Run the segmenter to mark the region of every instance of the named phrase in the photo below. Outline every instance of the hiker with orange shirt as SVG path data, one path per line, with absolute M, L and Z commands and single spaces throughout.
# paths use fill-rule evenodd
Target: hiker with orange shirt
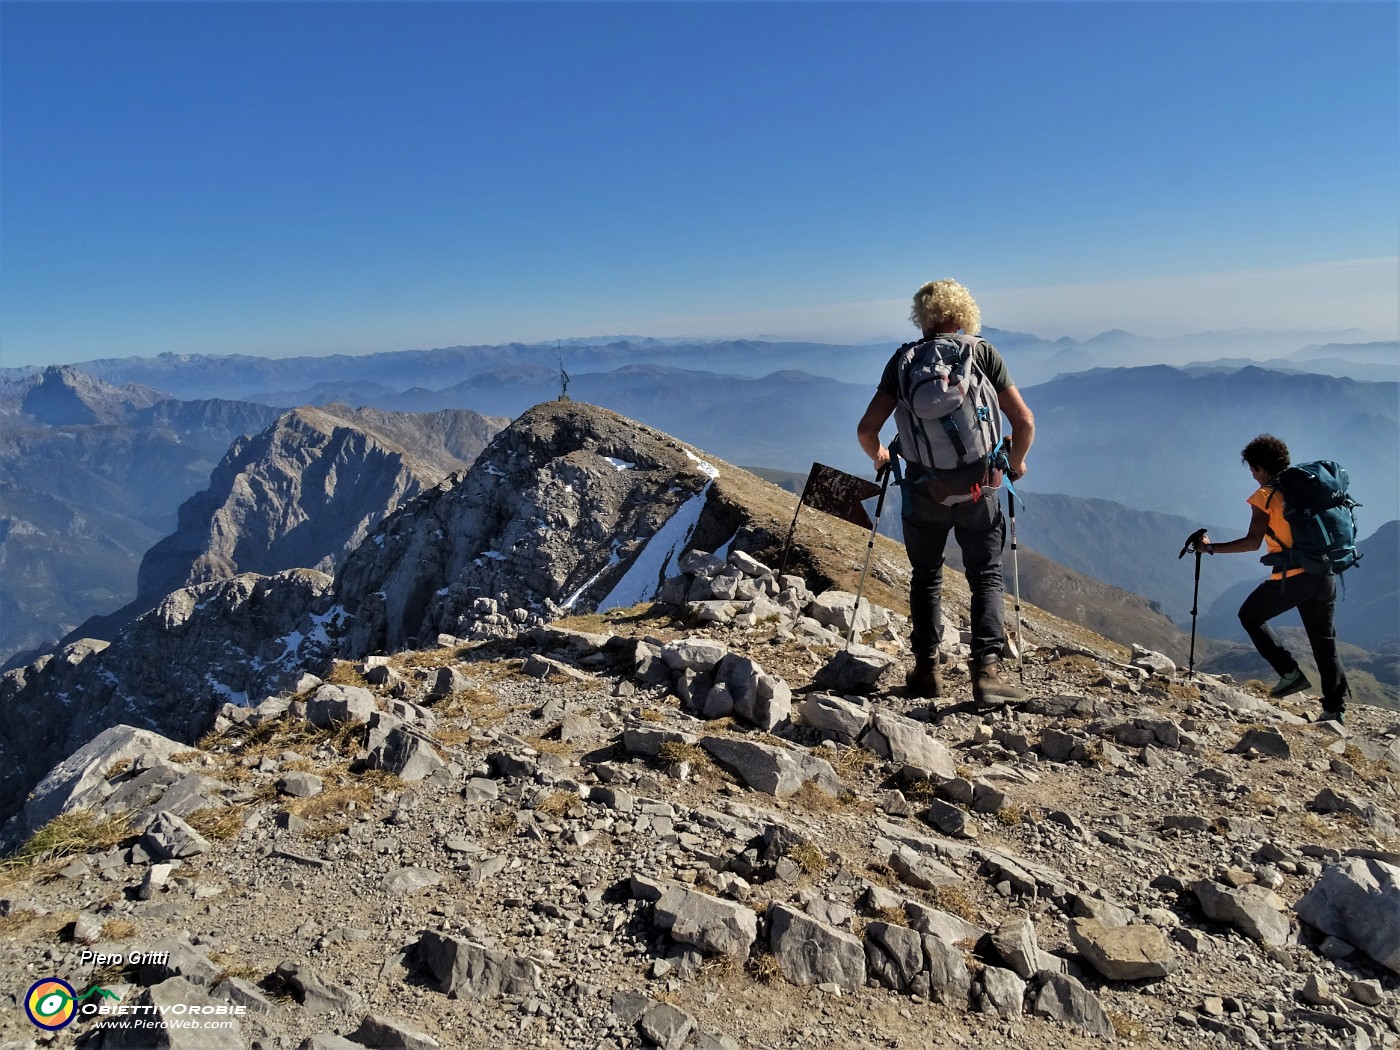
M 1268 625 L 1268 621 L 1291 609 L 1298 608 L 1321 680 L 1323 716 L 1342 723 L 1349 686 L 1338 657 L 1335 624 L 1336 586 L 1334 576 L 1279 564 L 1268 581 L 1260 584 L 1246 599 L 1238 613 L 1241 624 L 1258 651 L 1281 678 L 1269 694 L 1277 699 L 1308 689 L 1311 684 L 1293 656 Z M 1293 546 L 1292 529 L 1284 514 L 1284 504 L 1275 482 L 1290 463 L 1290 453 L 1284 441 L 1265 433 L 1248 442 L 1240 456 L 1260 487 L 1247 499 L 1253 511 L 1247 535 L 1224 543 L 1212 543 L 1203 532 L 1198 543 L 1207 554 L 1248 553 L 1266 544 L 1270 555 L 1281 555 Z

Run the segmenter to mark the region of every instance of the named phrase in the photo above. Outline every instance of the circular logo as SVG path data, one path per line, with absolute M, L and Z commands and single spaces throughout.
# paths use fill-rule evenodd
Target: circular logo
M 45 978 L 35 983 L 28 992 L 25 1001 L 26 1012 L 32 1023 L 45 1030 L 56 1031 L 66 1026 L 73 1020 L 76 1010 L 76 993 L 72 986 L 59 978 Z

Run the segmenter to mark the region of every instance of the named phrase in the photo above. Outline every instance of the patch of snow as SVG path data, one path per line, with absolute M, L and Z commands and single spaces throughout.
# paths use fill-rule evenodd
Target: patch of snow
M 222 698 L 224 702 L 232 703 L 241 707 L 247 707 L 249 703 L 246 692 L 237 691 L 218 681 L 210 675 L 205 675 L 205 681 L 213 693 Z
M 602 458 L 620 472 L 621 471 L 635 469 L 636 464 L 628 462 L 612 457 L 604 456 Z
M 608 563 L 565 600 L 561 607 L 568 609 L 572 609 L 585 591 L 607 570 L 620 562 L 618 552 L 620 545 L 620 541 L 614 540 L 611 549 Z
M 283 653 L 276 659 L 280 660 L 289 656 L 296 654 L 305 640 L 305 636 L 299 631 L 294 631 L 282 639 L 284 646 Z
M 638 553 L 631 565 L 611 591 L 597 606 L 598 611 L 627 607 L 654 599 L 673 562 L 686 548 L 703 511 L 710 487 L 708 483 L 703 489 L 680 506 Z
M 714 553 L 715 556 L 727 560 L 730 550 L 731 545 L 738 536 L 738 531 L 718 549 Z
M 685 451 L 686 456 L 695 463 L 700 471 L 713 479 L 720 478 L 720 473 L 712 465 L 696 456 L 688 450 Z
M 483 551 L 481 557 L 497 561 L 502 561 L 506 560 L 506 555 L 501 552 L 494 550 Z

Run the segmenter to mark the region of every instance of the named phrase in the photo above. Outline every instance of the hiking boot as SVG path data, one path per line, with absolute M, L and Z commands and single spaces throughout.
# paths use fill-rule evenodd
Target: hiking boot
M 1269 694 L 1272 698 L 1279 699 L 1310 688 L 1311 683 L 1300 668 L 1295 667 L 1292 671 L 1284 674 Z
M 1334 721 L 1340 725 L 1345 725 L 1345 707 L 1336 709 L 1324 709 L 1319 716 L 1319 721 Z
M 936 657 L 916 657 L 915 666 L 905 675 L 907 694 L 910 698 L 935 699 L 941 696 L 942 678 Z
M 995 706 L 1010 702 L 1025 700 L 1028 695 L 1024 689 L 1003 677 L 1000 659 L 991 657 L 973 665 L 971 669 L 973 696 L 974 702 L 980 706 Z

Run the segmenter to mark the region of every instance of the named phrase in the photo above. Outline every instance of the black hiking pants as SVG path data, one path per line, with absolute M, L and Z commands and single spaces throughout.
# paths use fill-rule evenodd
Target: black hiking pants
M 1344 708 L 1348 692 L 1347 680 L 1339 662 L 1334 621 L 1336 597 L 1335 577 L 1305 572 L 1260 584 L 1246 599 L 1238 613 L 1241 624 L 1260 654 L 1281 677 L 1297 669 L 1297 661 L 1266 623 L 1292 608 L 1298 609 L 1318 669 L 1324 711 L 1336 711 Z
M 910 593 L 911 647 L 916 658 L 934 656 L 941 639 L 941 601 L 942 573 L 948 536 L 952 532 L 960 547 L 971 596 L 971 649 L 974 663 L 989 656 L 1001 657 L 1005 645 L 1004 594 L 1001 560 L 1006 538 L 1006 524 L 996 492 L 988 492 L 982 499 L 948 506 L 937 502 L 913 485 L 906 487 L 903 527 L 905 545 L 912 569 Z

